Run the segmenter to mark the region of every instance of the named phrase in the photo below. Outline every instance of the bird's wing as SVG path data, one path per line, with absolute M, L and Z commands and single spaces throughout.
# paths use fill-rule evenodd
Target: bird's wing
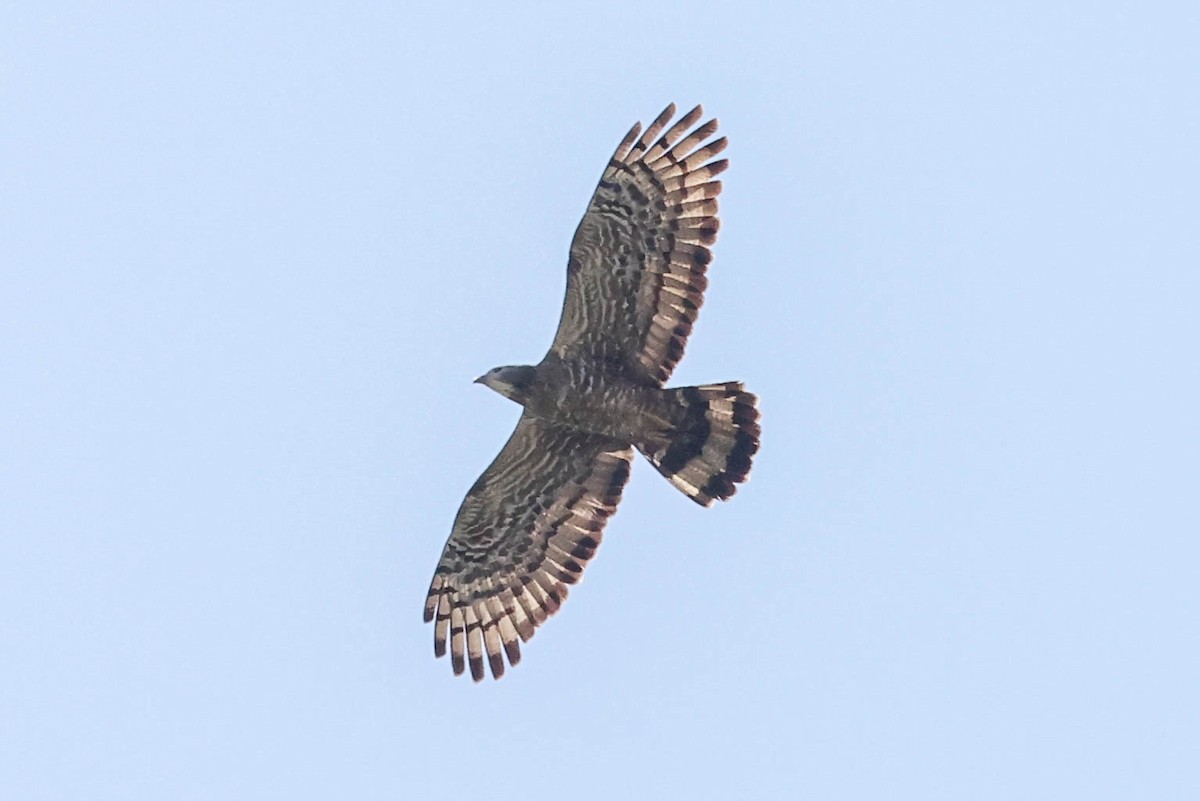
M 598 546 L 606 520 L 614 512 L 629 474 L 632 448 L 606 438 L 548 424 L 525 413 L 502 451 L 470 490 L 460 508 L 428 593 L 423 615 L 426 622 L 435 620 L 435 655 L 444 656 L 448 639 L 454 674 L 464 672 L 464 656 L 476 682 L 484 677 L 484 653 L 496 679 L 504 673 L 506 657 L 514 666 L 520 659 L 519 640 L 529 640 L 536 628 L 558 609 Z
M 639 138 L 640 124 L 635 124 L 618 147 L 603 174 L 571 243 L 565 304 L 551 351 L 562 357 L 583 353 L 621 365 L 635 375 L 662 384 L 681 358 L 708 283 L 705 274 L 719 226 L 716 197 L 722 189 L 715 177 L 727 167 L 727 160 L 713 160 L 727 145 L 726 137 L 708 141 L 719 125 L 715 118 L 688 132 L 704 112 L 698 105 L 667 129 L 676 109 L 672 103 Z

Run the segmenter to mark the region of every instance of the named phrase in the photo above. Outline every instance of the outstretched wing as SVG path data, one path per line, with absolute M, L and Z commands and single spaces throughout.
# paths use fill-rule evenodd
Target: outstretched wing
M 664 110 L 639 139 L 640 124 L 635 124 L 618 147 L 603 174 L 571 244 L 565 305 L 551 351 L 561 356 L 583 353 L 621 364 L 635 375 L 662 384 L 681 358 L 708 283 L 705 274 L 718 228 L 717 199 L 722 183 L 713 179 L 727 167 L 727 160 L 712 161 L 728 144 L 724 137 L 708 142 L 719 126 L 714 118 L 687 133 L 704 112 L 699 105 L 662 133 L 676 111 L 673 103 Z
M 502 677 L 505 667 L 504 654 L 513 666 L 520 660 L 519 640 L 530 640 L 536 627 L 556 611 L 567 596 L 567 585 L 576 583 L 599 544 L 604 525 L 617 506 L 630 469 L 632 448 L 610 439 L 548 424 L 524 413 L 506 445 L 468 493 L 458 513 L 429 590 L 424 610 L 425 622 L 435 620 L 435 656 L 444 656 L 448 637 L 454 674 L 464 672 L 464 653 L 476 682 L 484 677 L 483 657 L 485 650 L 494 678 Z

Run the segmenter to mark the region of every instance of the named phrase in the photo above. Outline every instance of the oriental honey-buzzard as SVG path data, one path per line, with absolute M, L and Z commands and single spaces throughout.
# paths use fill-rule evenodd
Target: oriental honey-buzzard
M 642 133 L 638 123 L 628 132 L 606 167 L 570 246 L 565 302 L 558 330 L 548 353 L 537 365 L 494 368 L 477 381 L 524 406 L 513 436 L 465 496 L 425 600 L 424 620 L 434 622 L 435 655 L 444 656 L 448 644 L 455 675 L 469 668 L 476 682 L 485 677 L 484 656 L 495 679 L 520 660 L 520 645 L 560 606 L 600 543 L 603 528 L 618 504 L 636 447 L 682 493 L 703 506 L 731 497 L 748 475 L 760 436 L 757 398 L 735 382 L 667 389 L 663 385 L 682 356 L 707 284 L 705 275 L 718 229 L 717 200 L 727 160 L 713 160 L 727 145 L 726 138 L 711 139 L 719 125 L 714 118 L 692 129 L 703 113 L 699 105 L 668 127 L 676 109 L 672 104 Z

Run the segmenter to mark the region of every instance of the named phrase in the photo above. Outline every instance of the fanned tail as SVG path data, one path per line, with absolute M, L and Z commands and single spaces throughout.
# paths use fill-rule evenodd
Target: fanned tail
M 736 485 L 745 481 L 751 468 L 752 459 L 759 447 L 760 427 L 756 396 L 745 391 L 740 381 L 663 390 L 671 401 L 686 408 L 681 422 L 662 437 L 639 445 L 639 449 L 661 474 L 691 499 L 708 507 L 714 499 L 726 500 L 736 492 Z

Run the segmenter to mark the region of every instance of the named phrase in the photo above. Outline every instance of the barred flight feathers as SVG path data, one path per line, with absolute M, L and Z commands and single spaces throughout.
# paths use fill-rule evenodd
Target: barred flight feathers
M 658 386 L 666 381 L 683 354 L 707 287 L 706 271 L 719 227 L 717 199 L 722 183 L 713 179 L 728 167 L 728 161 L 712 159 L 728 146 L 725 137 L 706 142 L 718 129 L 717 119 L 711 119 L 683 136 L 702 116 L 702 107 L 698 105 L 660 135 L 676 111 L 672 103 L 638 138 L 640 127 L 635 125 L 621 142 L 603 174 L 573 240 L 570 251 L 567 290 L 562 319 L 551 350 L 564 357 L 585 351 L 607 358 L 617 353 L 631 375 Z
M 499 455 L 470 490 L 459 511 L 427 596 L 423 619 L 435 622 L 435 656 L 445 655 L 448 640 L 454 674 L 462 674 L 467 663 L 476 682 L 484 677 L 483 653 L 495 678 L 504 675 L 505 660 L 514 665 L 520 661 L 519 640 L 529 641 L 537 627 L 557 610 L 597 549 L 607 519 L 614 512 L 628 477 L 632 452 L 629 446 L 609 439 L 544 423 L 526 412 Z

